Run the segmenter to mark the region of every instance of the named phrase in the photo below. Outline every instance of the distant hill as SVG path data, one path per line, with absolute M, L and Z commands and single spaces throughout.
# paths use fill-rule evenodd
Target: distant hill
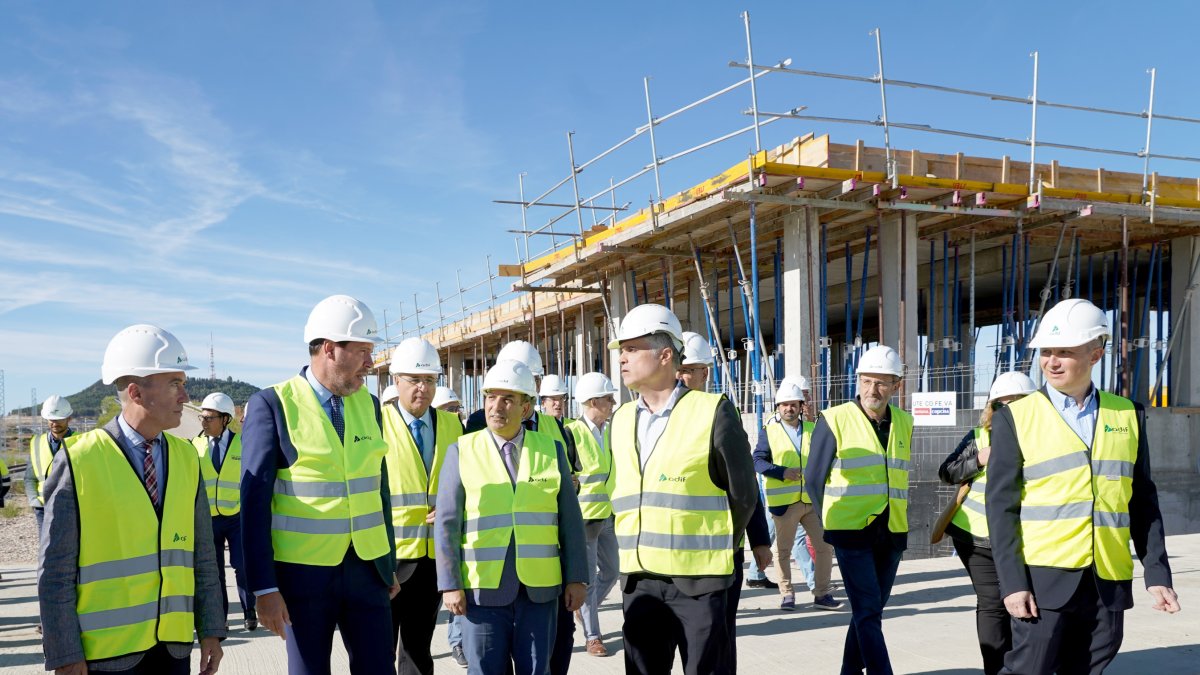
M 250 395 L 260 390 L 255 385 L 231 379 L 188 378 L 186 385 L 187 392 L 194 403 L 199 404 L 208 393 L 222 392 L 230 396 L 237 406 L 243 405 Z M 99 415 L 104 397 L 114 395 L 115 391 L 111 385 L 104 385 L 98 380 L 90 386 L 76 393 L 67 396 L 76 415 L 90 417 Z M 11 413 L 28 412 L 27 408 L 14 409 Z M 38 412 L 40 412 L 41 401 L 38 401 Z

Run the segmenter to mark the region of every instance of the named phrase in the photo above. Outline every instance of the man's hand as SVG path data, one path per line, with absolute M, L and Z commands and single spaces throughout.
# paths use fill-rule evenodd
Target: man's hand
M 223 657 L 223 651 L 221 647 L 219 638 L 213 637 L 200 639 L 200 675 L 216 675 L 219 665 Z
M 456 616 L 463 616 L 466 612 L 466 600 L 464 591 L 461 590 L 443 591 L 443 603 L 449 613 Z
M 798 481 L 802 480 L 803 474 L 799 467 L 791 467 L 784 470 L 784 479 L 788 481 Z
M 275 591 L 257 597 L 257 612 L 261 625 L 286 640 L 285 627 L 291 625 L 290 617 L 285 603 L 280 592 Z
M 86 661 L 80 661 L 55 669 L 56 675 L 87 675 L 88 671 L 87 668 Z
M 1008 595 L 1004 599 L 1005 606 L 1012 617 L 1019 619 L 1033 619 L 1039 616 L 1036 602 L 1031 592 L 1027 591 L 1020 591 Z
M 1154 600 L 1153 609 L 1173 614 L 1179 612 L 1181 609 L 1176 592 L 1172 588 L 1163 586 L 1152 586 L 1147 589 Z
M 752 547 L 752 553 L 759 570 L 764 571 L 771 566 L 773 558 L 771 549 L 769 545 Z
M 587 591 L 586 585 L 578 582 L 565 584 L 564 593 L 564 604 L 567 611 L 572 613 L 581 608 L 586 599 Z
M 433 524 L 435 519 L 435 515 L 436 509 L 431 507 L 425 519 L 425 524 Z
M 392 583 L 389 587 L 389 599 L 394 599 L 399 592 L 401 587 L 398 577 L 394 574 Z
M 581 484 L 579 479 L 576 474 L 572 474 L 571 478 L 574 490 L 577 494 L 579 492 Z
M 986 466 L 990 457 L 990 446 L 985 446 L 978 449 L 977 458 L 978 463 L 981 467 Z

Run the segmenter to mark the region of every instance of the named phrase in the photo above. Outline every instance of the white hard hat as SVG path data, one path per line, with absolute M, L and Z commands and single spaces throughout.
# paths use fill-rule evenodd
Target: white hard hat
M 398 390 L 394 384 L 388 384 L 383 391 L 381 398 L 381 403 L 385 404 L 385 405 L 399 398 Z
M 615 396 L 617 392 L 611 380 L 603 374 L 598 372 L 590 372 L 581 376 L 576 383 L 575 392 L 575 398 L 581 403 L 594 399 L 609 396 Z
M 555 374 L 545 375 L 542 381 L 539 392 L 539 396 L 563 396 L 569 393 L 563 378 Z
M 315 340 L 322 339 L 338 342 L 348 341 L 372 343 L 382 342 L 375 317 L 367 305 L 348 295 L 334 295 L 326 298 L 317 304 L 310 313 L 304 329 L 304 343 L 311 343 Z
M 775 397 L 775 404 L 786 402 L 804 402 L 806 399 L 802 389 L 796 382 L 784 379 L 781 383 Z
M 453 390 L 445 386 L 437 386 L 434 397 L 431 405 L 436 408 L 451 402 L 460 402 L 459 398 Z
M 1092 303 L 1084 299 L 1074 298 L 1061 301 L 1049 310 L 1042 318 L 1036 333 L 1029 345 L 1033 349 L 1048 348 L 1068 348 L 1084 345 L 1098 338 L 1110 336 L 1106 314 Z
M 215 392 L 207 395 L 203 400 L 199 407 L 202 409 L 209 409 L 232 416 L 235 411 L 234 401 L 224 393 Z
M 694 332 L 687 331 L 682 333 L 683 341 L 683 358 L 682 365 L 703 365 L 710 366 L 714 363 L 711 345 L 706 338 Z
M 528 342 L 521 340 L 517 340 L 508 343 L 503 346 L 497 356 L 497 362 L 504 360 L 515 360 L 524 363 L 530 370 L 534 376 L 544 376 L 544 371 L 541 357 L 535 346 Z
M 504 390 L 522 393 L 535 398 L 537 394 L 533 373 L 524 362 L 513 359 L 505 359 L 498 362 L 486 372 L 483 383 L 483 389 L 485 393 L 491 390 Z
M 856 374 L 890 374 L 902 378 L 904 374 L 904 367 L 899 354 L 893 348 L 883 345 L 878 345 L 865 352 L 859 361 Z
M 649 303 L 640 305 L 629 311 L 620 322 L 616 338 L 610 341 L 608 345 L 608 349 L 619 349 L 620 342 L 658 333 L 664 333 L 670 336 L 677 349 L 681 348 L 684 343 L 683 332 L 679 320 L 671 310 L 661 305 Z
M 1032 394 L 1037 391 L 1037 387 L 1031 378 L 1019 371 L 1011 371 L 999 375 L 991 385 L 988 398 L 989 402 L 1007 396 Z
M 404 340 L 392 351 L 389 372 L 394 375 L 405 374 L 441 375 L 443 371 L 437 349 L 427 340 L 417 337 L 411 337 Z
M 802 376 L 791 376 L 783 378 L 780 384 L 788 382 L 795 384 L 801 391 L 810 391 L 811 387 L 807 378 L 801 375 Z
M 73 415 L 73 410 L 69 401 L 65 398 L 56 394 L 47 398 L 43 403 L 41 409 L 41 417 L 49 421 L 54 421 L 68 419 Z
M 196 369 L 189 365 L 187 355 L 180 341 L 170 332 L 149 324 L 137 324 L 125 328 L 112 338 L 106 348 L 102 364 L 102 380 L 105 385 L 112 384 L 119 378 L 126 376 L 142 377 L 157 374 L 189 371 Z

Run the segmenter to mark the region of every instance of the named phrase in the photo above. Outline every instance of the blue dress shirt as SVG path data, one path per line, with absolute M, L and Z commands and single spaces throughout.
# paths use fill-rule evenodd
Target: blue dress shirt
M 1082 406 L 1078 405 L 1075 400 L 1060 392 L 1051 386 L 1047 386 L 1046 391 L 1052 403 L 1062 418 L 1090 449 L 1092 445 L 1094 430 L 1098 413 L 1098 395 L 1095 386 L 1090 386 L 1084 397 Z

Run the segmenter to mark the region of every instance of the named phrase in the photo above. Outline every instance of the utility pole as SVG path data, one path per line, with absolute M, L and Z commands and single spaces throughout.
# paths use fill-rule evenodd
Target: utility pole
M 210 331 L 210 379 L 216 381 L 215 363 L 215 359 L 213 341 L 213 335 Z

